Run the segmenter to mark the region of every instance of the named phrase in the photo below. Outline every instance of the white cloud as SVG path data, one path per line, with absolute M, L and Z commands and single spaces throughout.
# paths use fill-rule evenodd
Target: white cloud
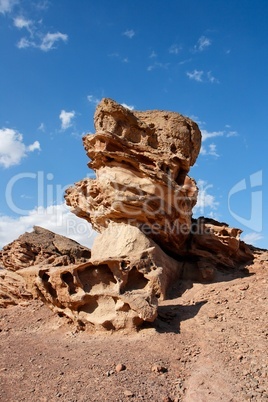
M 41 150 L 40 145 L 41 144 L 37 141 L 35 141 L 35 142 L 27 147 L 28 151 L 31 152 L 36 151 L 34 150 L 39 150 L 39 151 Z
M 167 63 L 155 62 L 155 63 L 147 67 L 147 71 L 151 71 L 155 69 L 168 69 L 168 68 L 170 64 L 171 63 Z
M 73 123 L 72 124 L 72 120 L 75 116 L 75 111 L 67 112 L 65 110 L 61 110 L 59 117 L 61 121 L 61 126 L 62 130 L 65 130 L 71 127 Z
M 39 125 L 38 130 L 39 130 L 43 132 L 45 132 L 45 125 L 43 122 Z
M 128 30 L 126 30 L 125 33 L 124 31 L 122 35 L 123 35 L 129 38 L 130 39 L 132 39 L 135 35 L 135 31 L 132 29 Z
M 23 142 L 23 135 L 17 131 L 9 128 L 2 128 L 0 131 L 0 166 L 7 168 L 16 165 L 20 164 L 21 160 L 26 157 L 29 152 L 33 152 L 35 150 L 40 150 L 40 143 L 37 141 L 27 147 Z
M 217 148 L 216 144 L 212 143 L 213 144 L 209 144 L 206 148 L 203 144 L 201 147 L 200 152 L 201 155 L 207 155 L 217 157 L 221 156 L 217 153 Z
M 34 225 L 40 226 L 59 234 L 70 238 L 90 248 L 96 235 L 96 233 L 91 226 L 86 220 L 78 218 L 63 202 L 62 204 L 46 207 L 48 208 L 39 207 L 29 211 L 28 215 L 22 216 L 16 218 L 4 215 L 0 216 L 0 248 L 14 240 L 19 236 L 27 231 L 31 231 Z
M 157 57 L 157 53 L 154 51 L 152 51 L 149 56 L 149 58 L 156 58 Z
M 254 232 L 252 232 L 245 235 L 241 236 L 241 240 L 249 244 L 257 245 L 256 244 L 259 240 L 263 239 L 263 237 L 260 233 Z
M 14 26 L 18 28 L 18 29 L 22 29 L 24 28 L 28 30 L 31 34 L 31 29 L 32 21 L 30 20 L 25 19 L 25 18 L 21 16 L 13 19 Z
M 91 104 L 97 105 L 100 101 L 100 99 L 99 99 L 93 95 L 88 95 L 87 98 L 88 102 L 93 103 Z
M 127 105 L 126 103 L 122 103 L 121 105 L 126 108 L 130 110 L 134 110 L 135 107 L 131 105 Z
M 21 38 L 17 44 L 17 47 L 20 49 L 24 49 L 30 47 L 37 47 L 37 45 L 32 41 L 31 41 L 25 37 Z
M 206 130 L 201 130 L 202 136 L 202 142 L 206 141 L 208 139 L 216 137 L 222 136 L 224 135 L 224 131 L 217 131 L 209 132 Z
M 213 76 L 211 71 L 210 71 L 208 72 L 207 73 L 207 77 L 209 82 L 214 83 L 219 83 L 219 80 Z
M 171 47 L 170 45 L 169 52 L 171 54 L 177 54 L 175 55 L 179 54 L 180 50 L 181 52 L 181 47 L 179 45 L 175 44 L 174 43 Z
M 197 203 L 193 209 L 193 213 L 196 215 L 208 215 L 209 211 L 206 210 L 209 209 L 211 214 L 211 212 L 217 210 L 218 206 L 219 206 L 219 202 L 217 202 L 215 197 L 211 194 L 208 193 L 209 189 L 213 188 L 213 185 L 209 184 L 205 181 L 200 179 L 197 183 L 199 190 L 198 194 Z
M 57 33 L 48 33 L 44 36 L 40 45 L 40 49 L 44 51 L 48 51 L 55 48 L 54 44 L 57 42 L 63 40 L 61 41 L 65 42 L 68 40 L 68 36 L 67 34 L 63 34 L 59 32 L 55 32 Z
M 192 72 L 188 72 L 186 73 L 189 78 L 190 79 L 200 82 L 204 81 L 203 80 L 202 77 L 204 73 L 202 70 L 195 70 Z
M 227 138 L 231 137 L 235 137 L 239 135 L 237 131 L 228 131 L 226 135 Z
M 23 49 L 31 47 L 39 49 L 45 52 L 47 52 L 51 50 L 56 48 L 55 43 L 61 40 L 65 42 L 68 40 L 68 35 L 59 32 L 55 33 L 48 33 L 44 35 L 39 43 L 34 39 L 30 39 L 26 37 L 22 37 L 17 44 L 17 48 Z M 31 32 L 31 37 L 36 37 L 36 35 L 33 35 L 29 27 L 29 32 Z
M 14 6 L 17 2 L 17 0 L 0 0 L 0 13 L 4 14 L 7 13 L 11 12 Z
M 204 36 L 201 36 L 198 40 L 196 45 L 194 46 L 194 50 L 197 51 L 201 52 L 205 50 L 205 49 L 211 45 L 211 40 L 208 38 Z

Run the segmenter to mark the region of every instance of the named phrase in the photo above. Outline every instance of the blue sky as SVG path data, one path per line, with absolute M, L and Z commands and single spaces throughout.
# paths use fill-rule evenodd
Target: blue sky
M 201 154 L 189 174 L 197 180 L 200 190 L 200 197 L 194 215 L 210 216 L 242 229 L 246 241 L 267 249 L 267 184 L 268 164 L 267 160 L 268 30 L 268 0 L 169 0 L 165 1 L 75 0 L 0 0 L 0 191 L 0 248 L 37 224 L 91 246 L 94 236 L 90 226 L 70 213 L 63 203 L 64 189 L 90 174 L 81 138 L 85 133 L 94 132 L 93 117 L 96 105 L 101 98 L 108 97 L 137 110 L 157 109 L 175 111 L 193 118 L 199 124 L 203 137 Z

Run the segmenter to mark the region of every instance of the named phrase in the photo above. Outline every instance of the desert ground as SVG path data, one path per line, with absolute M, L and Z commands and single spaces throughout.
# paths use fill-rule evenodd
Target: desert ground
M 221 402 L 268 401 L 268 359 L 267 355 L 268 321 L 268 251 L 256 250 L 254 263 L 236 270 L 218 271 L 217 280 L 209 284 L 194 283 L 186 280 L 174 285 L 168 299 L 160 303 L 158 317 L 154 323 L 144 325 L 137 331 L 130 330 L 97 332 L 79 327 L 54 313 L 39 300 L 24 301 L 19 305 L 0 308 L 0 346 L 1 350 L 0 373 L 0 400 L 4 402 L 17 402 L 26 401 L 43 402 L 47 401 L 86 402 L 152 401 L 157 402 L 177 401 L 188 402 Z

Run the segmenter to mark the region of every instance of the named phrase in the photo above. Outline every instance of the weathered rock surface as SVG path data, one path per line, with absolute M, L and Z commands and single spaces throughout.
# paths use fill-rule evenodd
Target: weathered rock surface
M 4 269 L 0 267 L 0 307 L 6 307 L 12 305 L 20 304 L 28 300 L 32 299 L 32 293 L 26 290 L 26 284 L 22 277 L 15 272 L 8 270 Z
M 89 249 L 68 238 L 54 233 L 41 227 L 35 226 L 33 231 L 29 233 L 27 232 L 11 243 L 5 246 L 1 252 L 0 250 L 0 261 L 5 268 L 11 270 L 16 271 L 23 268 L 34 265 L 42 264 L 55 266 L 59 266 L 85 262 L 90 258 L 91 254 Z
M 160 111 L 132 112 L 110 99 L 103 99 L 97 107 L 94 120 L 96 131 L 95 135 L 88 134 L 83 139 L 85 149 L 91 161 L 88 166 L 96 171 L 97 180 L 85 179 L 66 191 L 66 201 L 77 215 L 88 220 L 97 231 L 102 232 L 108 225 L 110 221 L 119 223 L 124 222 L 138 227 L 164 249 L 179 254 L 188 236 L 191 226 L 192 209 L 195 205 L 198 191 L 194 180 L 187 176 L 190 166 L 194 164 L 199 152 L 201 143 L 201 133 L 196 123 L 189 119 L 177 113 Z
M 97 243 L 93 259 L 84 264 L 64 267 L 57 267 L 35 266 L 18 271 L 24 278 L 32 294 L 43 299 L 57 312 L 66 315 L 75 321 L 85 324 L 94 324 L 96 328 L 117 329 L 134 327 L 139 325 L 144 321 L 154 321 L 157 315 L 158 298 L 165 299 L 169 286 L 178 279 L 182 268 L 182 263 L 176 261 L 164 254 L 162 250 L 151 240 L 136 228 L 130 227 L 117 228 L 117 233 L 123 234 L 128 229 L 124 244 L 120 244 L 117 249 L 119 256 L 113 255 L 109 259 L 109 248 L 107 249 L 108 253 L 104 251 L 102 256 Z M 100 236 L 103 240 L 104 248 L 109 237 L 106 232 Z M 141 248 L 142 243 L 146 245 L 147 249 Z

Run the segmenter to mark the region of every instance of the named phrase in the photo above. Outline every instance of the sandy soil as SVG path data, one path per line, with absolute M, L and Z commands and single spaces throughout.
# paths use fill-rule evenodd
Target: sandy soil
M 245 270 L 219 273 L 217 282 L 210 284 L 201 284 L 185 281 L 173 289 L 169 300 L 161 303 L 155 324 L 143 326 L 139 331 L 130 333 L 126 331 L 95 333 L 80 330 L 65 318 L 56 316 L 39 301 L 26 302 L 22 305 L 0 309 L 0 401 L 22 401 L 51 402 L 55 401 L 82 402 L 150 401 L 159 402 L 220 402 L 268 401 L 268 252 L 258 252 L 254 263 Z

